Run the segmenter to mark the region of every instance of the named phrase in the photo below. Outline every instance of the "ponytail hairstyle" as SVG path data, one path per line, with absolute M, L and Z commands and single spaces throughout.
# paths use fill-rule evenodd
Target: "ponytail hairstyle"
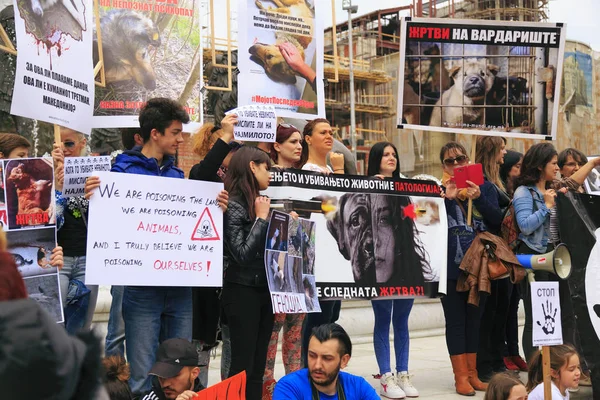
M 254 206 L 255 199 L 260 195 L 259 185 L 249 165 L 251 161 L 258 165 L 266 163 L 269 168 L 272 164 L 271 159 L 268 153 L 258 148 L 250 146 L 243 146 L 234 154 L 230 161 L 224 184 L 226 189 L 229 193 L 230 198 L 235 196 L 242 197 L 245 201 L 248 208 L 250 219 L 254 220 L 256 216 Z
M 133 397 L 127 381 L 130 377 L 130 370 L 129 366 L 123 357 L 119 355 L 103 358 L 102 362 L 105 372 L 105 387 L 111 400 L 131 400 Z
M 507 373 L 498 373 L 493 376 L 489 383 L 486 391 L 483 400 L 506 400 L 509 398 L 512 388 L 519 385 L 523 385 L 521 381 L 514 376 Z
M 557 373 L 559 373 L 561 367 L 565 366 L 570 358 L 571 357 L 578 354 L 576 350 L 573 346 L 566 344 L 562 344 L 564 345 L 550 346 L 550 367 Z M 526 388 L 528 392 L 532 391 L 536 386 L 543 382 L 542 359 L 541 351 L 536 350 L 532 359 L 530 360 L 528 368 L 528 380 Z
M 308 122 L 305 126 L 302 133 L 302 151 L 301 158 L 299 162 L 299 168 L 302 168 L 307 161 L 309 157 L 309 147 L 307 142 L 305 138 L 307 136 L 312 136 L 314 128 L 319 123 L 325 123 L 330 124 L 329 120 L 322 118 L 317 118 Z
M 488 180 L 504 191 L 506 191 L 504 184 L 500 176 L 500 165 L 497 161 L 499 153 L 502 151 L 502 146 L 506 144 L 506 139 L 498 136 L 478 136 L 476 142 L 477 146 L 476 153 L 475 162 L 482 164 L 484 173 Z

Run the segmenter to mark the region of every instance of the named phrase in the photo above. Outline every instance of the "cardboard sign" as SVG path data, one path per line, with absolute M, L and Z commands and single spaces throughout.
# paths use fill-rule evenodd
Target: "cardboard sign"
M 65 158 L 64 166 L 65 172 L 64 174 L 63 197 L 83 196 L 84 194 L 85 180 L 95 172 L 104 171 L 110 171 L 111 167 L 111 156 L 100 156 L 98 157 L 69 157 Z
M 238 122 L 234 127 L 234 136 L 235 140 L 244 141 L 269 142 L 275 142 L 277 126 L 277 118 L 274 107 L 270 106 L 243 106 L 227 112 L 226 114 L 236 114 L 238 118 Z
M 531 282 L 533 330 L 533 346 L 547 346 L 563 344 L 561 316 L 559 292 L 559 286 L 558 282 Z
M 208 182 L 120 173 L 101 172 L 93 174 L 101 178 L 101 187 L 91 196 L 89 208 L 86 277 L 86 284 L 126 285 L 137 286 L 195 286 L 218 287 L 222 285 L 222 244 L 223 214 L 217 203 L 217 196 L 224 184 Z
M 457 167 L 454 168 L 454 180 L 458 189 L 468 188 L 469 186 L 467 180 L 479 186 L 484 184 L 484 180 L 482 166 L 481 164 L 472 164 L 467 166 Z
M 268 283 L 272 301 L 273 312 L 287 314 L 313 312 L 321 312 L 317 291 L 314 274 L 304 273 L 313 270 L 315 254 L 315 226 L 314 222 L 304 218 L 292 219 L 289 214 L 278 211 L 272 211 L 267 235 L 265 257 L 265 265 Z

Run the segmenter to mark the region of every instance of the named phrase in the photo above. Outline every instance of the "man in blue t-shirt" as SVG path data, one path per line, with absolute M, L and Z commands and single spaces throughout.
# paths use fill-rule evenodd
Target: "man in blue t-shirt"
M 310 338 L 308 352 L 308 369 L 303 369 L 285 376 L 275 386 L 273 400 L 380 400 L 373 386 L 372 388 L 363 377 L 356 376 L 339 371 L 346 367 L 351 357 L 352 345 L 349 337 L 345 330 L 338 324 L 333 323 L 322 325 L 314 328 Z

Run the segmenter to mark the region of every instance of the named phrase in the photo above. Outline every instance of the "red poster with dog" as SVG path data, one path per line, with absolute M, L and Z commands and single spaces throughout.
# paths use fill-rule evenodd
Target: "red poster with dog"
M 271 0 L 238 0 L 239 30 L 238 40 L 239 50 L 238 66 L 240 73 L 238 80 L 238 105 L 273 105 L 278 116 L 294 118 L 313 119 L 317 117 L 325 117 L 323 59 L 323 33 L 322 18 L 319 18 L 319 8 L 323 6 L 315 1 L 299 0 L 291 2 L 275 2 Z
M 184 106 L 190 117 L 191 122 L 183 128 L 187 132 L 192 131 L 200 126 L 202 120 L 200 98 L 200 75 L 201 63 L 202 51 L 196 51 L 201 40 L 200 17 L 201 4 L 199 0 L 185 1 L 157 1 L 145 0 L 139 1 L 99 0 L 101 6 L 99 11 L 101 36 L 106 83 L 106 88 L 98 87 L 96 91 L 93 124 L 95 128 L 139 127 L 138 117 L 140 110 L 148 99 L 155 97 L 165 97 L 179 100 Z M 94 66 L 99 61 L 98 36 L 94 29 Z
M 398 128 L 455 133 L 498 136 L 535 139 L 556 139 L 557 121 L 565 39 L 565 26 L 559 23 L 484 21 L 445 19 L 406 18 L 402 20 L 400 62 L 398 100 Z

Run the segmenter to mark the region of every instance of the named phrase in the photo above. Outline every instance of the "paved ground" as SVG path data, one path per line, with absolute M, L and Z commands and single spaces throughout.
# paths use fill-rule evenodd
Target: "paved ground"
M 453 383 L 453 377 L 444 337 L 437 336 L 424 338 L 411 339 L 410 350 L 410 371 L 414 376 L 412 381 L 420 393 L 420 398 L 435 400 L 446 400 L 459 399 L 464 400 L 468 398 L 455 393 Z M 368 344 L 360 344 L 353 347 L 353 356 L 346 371 L 364 377 L 379 391 L 379 382 L 371 377 L 378 371 L 372 345 Z M 209 376 L 209 384 L 214 384 L 220 380 L 220 357 L 211 361 Z M 591 388 L 583 386 L 578 393 L 571 394 L 571 399 L 592 399 Z M 284 372 L 279 352 L 276 367 L 276 378 L 283 376 Z M 483 393 L 479 391 L 475 397 L 469 397 L 471 399 L 483 399 Z M 525 382 L 527 378 L 526 373 L 521 373 L 521 379 Z

